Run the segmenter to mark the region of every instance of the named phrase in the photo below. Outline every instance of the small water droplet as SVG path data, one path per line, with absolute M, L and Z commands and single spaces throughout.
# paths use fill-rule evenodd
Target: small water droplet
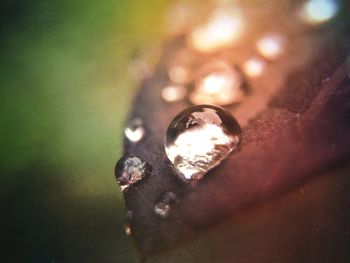
M 189 72 L 185 67 L 179 66 L 172 66 L 169 70 L 169 72 L 168 72 L 170 80 L 174 82 L 174 83 L 183 84 L 188 82 L 189 78 Z
M 222 108 L 212 105 L 199 105 L 188 108 L 176 116 L 170 124 L 167 130 L 165 144 L 165 149 L 168 159 L 173 163 L 174 167 L 180 174 L 180 176 L 186 180 L 200 179 L 211 169 L 218 165 L 237 147 L 241 130 L 238 123 L 231 114 Z
M 125 136 L 132 142 L 138 142 L 144 137 L 145 133 L 145 131 L 143 127 L 143 123 L 142 119 L 138 118 L 136 118 L 131 121 L 125 129 L 124 132 Z
M 251 77 L 253 77 L 251 78 L 260 76 L 263 72 L 265 67 L 265 63 L 262 59 L 256 58 L 252 58 L 248 60 L 243 64 L 243 69 L 247 76 Z
M 167 102 L 174 102 L 181 101 L 186 95 L 186 90 L 184 86 L 178 85 L 170 85 L 165 87 L 164 87 L 161 93 L 162 98 Z
M 282 36 L 276 33 L 272 33 L 262 37 L 262 38 L 257 41 L 256 45 L 257 49 L 261 55 L 268 59 L 273 60 L 278 58 L 284 52 L 284 48 L 286 41 L 286 39 Z
M 198 72 L 193 92 L 190 94 L 189 98 L 192 103 L 197 105 L 200 104 L 213 104 L 222 106 L 240 102 L 243 99 L 244 95 L 243 83 L 242 78 L 238 71 L 236 70 L 229 64 L 224 61 L 219 60 L 217 61 L 212 61 L 204 65 Z
M 154 211 L 159 217 L 164 218 L 168 217 L 171 207 L 177 200 L 176 194 L 172 192 L 167 192 L 163 194 L 159 200 L 159 202 L 155 205 L 154 210 Z
M 117 163 L 115 167 L 115 173 L 116 179 L 123 191 L 127 189 L 130 186 L 140 181 L 151 173 L 151 166 L 140 158 L 134 155 L 129 155 L 121 158 Z
M 307 23 L 314 25 L 320 24 L 328 21 L 334 17 L 337 13 L 339 10 L 340 6 L 337 0 L 309 0 L 304 3 L 304 4 L 299 14 L 302 20 Z
M 127 236 L 130 236 L 132 233 L 130 225 L 127 223 L 124 224 L 124 229 Z
M 124 227 L 126 235 L 130 236 L 132 233 L 130 222 L 131 222 L 133 215 L 131 210 L 129 210 L 125 213 L 124 220 L 125 220 Z
M 214 52 L 220 49 L 229 47 L 231 46 L 240 40 L 244 32 L 245 24 L 243 14 L 238 6 L 227 6 L 220 8 L 216 9 L 211 15 L 206 23 L 195 28 L 194 29 L 189 36 L 188 40 L 191 46 L 195 49 L 202 52 Z

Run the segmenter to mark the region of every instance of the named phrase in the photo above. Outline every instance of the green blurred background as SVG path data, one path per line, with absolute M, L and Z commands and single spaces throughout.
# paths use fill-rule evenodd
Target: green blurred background
M 135 89 L 135 83 L 128 77 L 126 69 L 130 58 L 136 48 L 145 44 L 159 42 L 164 36 L 164 15 L 169 1 L 152 0 L 62 1 L 27 0 L 17 1 L 4 0 L 0 4 L 1 22 L 0 26 L 1 104 L 0 114 L 1 124 L 0 192 L 1 216 L 1 262 L 137 262 L 136 250 L 124 232 L 123 221 L 124 205 L 122 195 L 115 182 L 113 171 L 115 162 L 120 156 L 122 149 L 122 129 Z

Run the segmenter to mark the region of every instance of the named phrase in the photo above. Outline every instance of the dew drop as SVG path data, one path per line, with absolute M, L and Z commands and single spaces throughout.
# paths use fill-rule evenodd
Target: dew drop
M 140 158 L 134 155 L 129 155 L 121 158 L 117 163 L 115 167 L 115 173 L 116 179 L 118 183 L 124 192 L 129 186 L 130 186 L 140 181 L 151 173 L 151 166 Z
M 125 136 L 127 137 L 129 141 L 134 142 L 138 142 L 144 137 L 145 133 L 145 131 L 143 127 L 143 123 L 142 119 L 138 118 L 136 118 L 131 121 L 125 129 L 124 132 Z
M 308 0 L 303 6 L 300 12 L 301 19 L 306 22 L 310 24 L 316 25 L 319 24 L 326 22 L 334 17 L 337 13 L 339 9 L 339 6 L 338 1 L 334 0 Z
M 171 85 L 164 87 L 161 93 L 161 95 L 164 101 L 169 102 L 177 102 L 182 100 L 186 95 L 186 89 L 184 86 L 180 85 Z
M 171 207 L 177 200 L 176 194 L 172 192 L 167 192 L 163 194 L 159 200 L 159 201 L 154 207 L 154 211 L 156 214 L 157 215 L 162 218 L 167 218 L 170 212 L 171 208 Z
M 222 108 L 212 105 L 200 105 L 193 106 L 183 111 L 174 118 L 167 129 L 165 144 L 165 149 L 168 159 L 173 163 L 174 167 L 178 172 L 180 177 L 186 180 L 192 180 L 201 179 L 208 171 L 221 163 L 237 146 L 239 142 L 239 136 L 241 132 L 240 126 L 231 114 Z
M 132 211 L 130 210 L 128 211 L 127 211 L 124 217 L 125 218 L 124 229 L 127 236 L 130 236 L 132 233 L 130 222 L 132 220 L 133 214 L 132 216 Z
M 222 8 L 215 10 L 206 23 L 195 28 L 191 33 L 189 37 L 189 42 L 192 47 L 197 50 L 203 52 L 214 52 L 220 49 L 232 46 L 234 44 L 240 40 L 242 35 L 244 31 L 244 18 L 240 9 L 234 5 L 230 7 Z
M 130 225 L 127 223 L 124 224 L 124 229 L 127 236 L 130 236 L 132 233 Z
M 282 36 L 276 33 L 272 33 L 262 37 L 262 38 L 257 41 L 256 45 L 257 49 L 261 55 L 268 59 L 273 60 L 278 58 L 284 52 L 284 48 L 286 41 L 286 39 Z
M 260 76 L 263 72 L 265 67 L 265 63 L 262 59 L 256 58 L 252 58 L 248 60 L 243 64 L 243 69 L 247 76 L 252 77 L 252 78 Z
M 189 79 L 189 72 L 185 67 L 179 66 L 172 66 L 169 70 L 168 74 L 170 79 L 175 83 L 182 84 L 187 83 Z
M 219 60 L 217 61 L 212 61 L 209 63 L 204 65 L 198 72 L 195 83 L 193 92 L 190 94 L 189 98 L 192 103 L 197 105 L 202 104 L 213 104 L 223 106 L 232 104 L 240 102 L 244 98 L 244 94 L 243 83 L 242 78 L 238 71 L 236 70 L 229 64 L 224 61 Z

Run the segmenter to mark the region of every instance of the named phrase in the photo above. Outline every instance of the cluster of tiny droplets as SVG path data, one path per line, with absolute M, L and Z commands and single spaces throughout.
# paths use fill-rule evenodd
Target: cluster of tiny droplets
M 180 2 L 172 7 L 168 15 L 168 28 L 170 33 L 176 35 L 185 34 L 188 53 L 198 52 L 204 54 L 213 54 L 219 51 L 233 48 L 245 39 L 251 25 L 243 6 L 237 2 L 221 1 L 208 16 L 206 21 L 199 24 L 193 22 L 193 18 L 200 15 L 195 13 L 195 9 L 201 8 Z M 180 102 L 187 95 L 191 103 L 195 105 L 204 104 L 212 104 L 223 106 L 240 102 L 244 94 L 243 86 L 238 72 L 233 69 L 229 72 L 213 70 L 205 75 L 199 76 L 197 71 L 202 71 L 196 66 L 195 68 L 183 59 L 177 59 L 175 64 L 170 67 L 168 71 L 170 82 L 164 86 L 164 90 L 161 95 L 164 101 L 171 103 Z M 258 55 L 247 56 L 240 66 L 245 76 L 252 79 L 261 77 L 266 70 L 267 62 L 279 59 L 286 51 L 287 37 L 278 32 L 270 31 L 257 36 L 252 47 Z M 331 20 L 339 11 L 340 6 L 337 0 L 308 0 L 293 12 L 295 20 L 307 26 L 319 25 Z M 175 84 L 183 85 L 181 89 L 174 88 L 170 90 Z M 193 92 L 189 88 L 191 83 L 196 83 Z M 221 58 L 224 64 L 229 58 Z M 206 61 L 200 61 L 201 66 Z
M 171 208 L 172 205 L 176 203 L 177 199 L 177 197 L 175 193 L 171 192 L 167 192 L 162 195 L 161 195 L 159 200 L 155 206 L 154 205 L 154 210 L 155 214 L 161 218 L 167 218 L 169 215 Z
M 240 128 L 238 122 L 224 109 L 216 106 L 200 105 L 204 104 L 212 104 L 223 106 L 238 103 L 244 99 L 243 79 L 240 73 L 224 57 L 219 60 L 206 62 L 203 66 L 195 69 L 185 63 L 171 66 L 168 72 L 170 82 L 161 90 L 161 98 L 168 103 L 176 103 L 188 98 L 191 103 L 198 106 L 193 106 L 182 112 L 173 119 L 168 128 L 166 136 L 165 149 L 168 158 L 172 163 L 179 176 L 186 181 L 197 180 L 203 177 L 207 172 L 221 163 L 231 152 L 235 150 L 239 142 Z M 231 48 L 243 39 L 248 23 L 241 8 L 236 4 L 229 4 L 225 2 L 214 10 L 205 23 L 188 29 L 186 24 L 195 25 L 191 19 L 194 10 L 187 4 L 178 5 L 170 15 L 169 29 L 177 35 L 187 31 L 187 47 L 200 53 L 214 53 L 220 50 Z M 258 54 L 247 58 L 241 65 L 242 70 L 247 78 L 258 78 L 263 75 L 268 62 L 280 58 L 286 50 L 287 38 L 278 32 L 267 32 L 256 40 L 254 48 Z M 308 0 L 303 4 L 298 12 L 299 21 L 312 26 L 324 23 L 332 19 L 340 9 L 336 0 Z M 143 180 L 149 173 L 150 165 L 137 156 L 130 155 L 120 159 L 116 166 L 116 174 L 117 180 L 123 191 L 129 187 Z M 127 140 L 132 143 L 139 143 L 145 136 L 145 130 L 142 119 L 136 118 L 130 121 L 124 131 Z M 171 205 L 176 201 L 176 195 L 171 192 L 166 192 L 154 207 L 155 214 L 162 218 L 167 218 Z M 133 75 L 143 78 L 149 76 L 149 70 L 144 60 L 133 62 L 131 69 Z M 131 235 L 131 227 L 127 221 L 125 229 L 127 234 Z M 171 21 L 177 21 L 174 17 L 182 20 L 175 24 Z M 179 23 L 182 21 L 189 21 L 189 23 Z M 195 87 L 189 90 L 188 86 Z

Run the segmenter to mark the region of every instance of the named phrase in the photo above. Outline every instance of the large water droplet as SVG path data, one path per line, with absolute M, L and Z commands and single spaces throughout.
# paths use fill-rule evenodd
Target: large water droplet
M 121 158 L 117 163 L 115 167 L 115 173 L 116 179 L 123 191 L 127 189 L 130 186 L 140 181 L 148 175 L 149 175 L 151 171 L 151 167 L 149 164 L 138 157 L 133 155 L 129 155 Z
M 154 210 L 154 211 L 159 217 L 164 218 L 168 217 L 171 207 L 177 200 L 176 194 L 172 192 L 166 192 L 160 197 L 159 202 L 155 205 Z
M 224 61 L 218 60 L 216 61 L 211 61 L 203 66 L 198 72 L 196 77 L 195 86 L 193 91 L 190 95 L 189 98 L 192 103 L 197 105 L 202 104 L 214 104 L 222 106 L 240 102 L 243 99 L 244 95 L 243 83 L 242 78 L 238 71 L 234 69 L 231 65 Z
M 145 131 L 143 127 L 143 123 L 142 119 L 138 118 L 136 118 L 132 120 L 125 129 L 124 132 L 125 136 L 132 142 L 138 142 L 144 137 L 145 133 Z
M 239 135 L 241 131 L 239 124 L 229 112 L 220 107 L 209 105 L 199 105 L 188 108 L 175 117 L 170 124 L 167 131 L 165 145 L 165 149 L 167 156 L 181 176 L 188 180 L 199 179 L 211 169 L 218 165 L 237 147 L 239 140 Z

